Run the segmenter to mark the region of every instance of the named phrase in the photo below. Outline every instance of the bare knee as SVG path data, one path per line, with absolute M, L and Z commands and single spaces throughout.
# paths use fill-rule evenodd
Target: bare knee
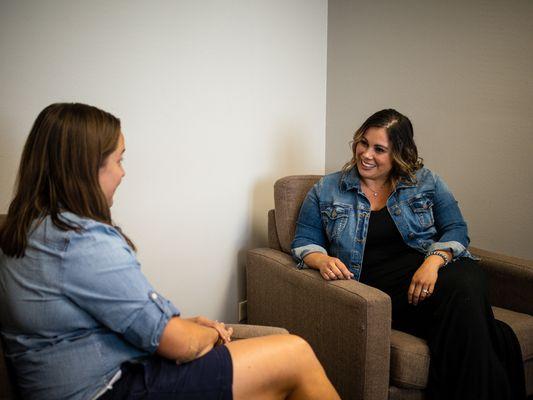
M 311 368 L 315 368 L 318 363 L 318 360 L 312 348 L 308 342 L 303 338 L 296 335 L 287 335 L 287 344 L 290 349 L 291 356 L 296 364 L 300 364 L 300 368 L 307 369 Z
M 312 350 L 310 346 L 307 341 L 303 338 L 299 336 L 292 334 L 287 334 L 289 335 L 284 335 L 291 344 L 293 347 L 298 348 L 302 351 Z
M 241 340 L 229 343 L 227 346 L 232 357 L 234 376 L 233 390 L 235 399 L 264 398 L 281 398 L 300 386 L 306 372 L 318 363 L 310 346 L 305 340 L 297 336 L 284 334 Z
M 288 379 L 290 375 L 294 378 L 296 378 L 310 369 L 315 369 L 320 366 L 320 365 L 312 348 L 306 340 L 299 336 L 291 334 L 285 334 L 274 337 L 271 337 L 275 343 L 271 348 L 275 353 L 280 365 L 278 368 L 283 366 Z
M 339 399 L 339 398 L 309 343 L 304 339 L 295 335 L 287 335 L 286 341 L 291 350 L 287 355 L 290 361 L 289 374 L 285 375 L 292 377 L 286 381 L 293 386 L 288 390 L 291 394 L 290 398 L 299 399 Z
M 241 340 L 229 343 L 227 346 L 232 356 L 234 371 L 233 393 L 236 400 L 253 398 L 254 399 L 293 398 L 317 399 L 338 398 L 330 395 L 334 391 L 311 347 L 303 338 L 293 335 L 277 335 Z M 316 396 L 310 395 L 316 392 Z M 323 395 L 323 391 L 328 395 Z

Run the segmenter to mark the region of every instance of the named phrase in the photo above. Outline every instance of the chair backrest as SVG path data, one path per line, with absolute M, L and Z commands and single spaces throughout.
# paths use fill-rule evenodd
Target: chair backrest
M 283 252 L 290 253 L 291 245 L 294 236 L 297 220 L 301 206 L 308 192 L 313 186 L 322 176 L 320 175 L 296 175 L 282 178 L 275 182 L 274 187 L 275 213 L 275 226 L 280 246 Z

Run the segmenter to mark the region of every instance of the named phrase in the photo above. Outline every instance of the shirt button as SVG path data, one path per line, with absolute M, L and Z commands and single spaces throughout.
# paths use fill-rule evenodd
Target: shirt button
M 333 219 L 334 218 L 338 215 L 337 214 L 336 210 L 333 210 L 331 216 L 332 214 Z
M 413 239 L 415 236 L 415 234 L 411 232 L 411 233 L 408 234 L 409 239 Z
M 158 295 L 154 292 L 152 292 L 150 296 L 152 300 L 156 300 L 158 297 Z
M 400 215 L 401 214 L 401 210 L 399 209 L 395 209 L 397 210 L 393 213 L 396 215 Z

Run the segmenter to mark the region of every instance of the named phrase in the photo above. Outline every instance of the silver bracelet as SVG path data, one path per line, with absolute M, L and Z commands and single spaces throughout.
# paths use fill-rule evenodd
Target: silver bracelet
M 434 250 L 427 254 L 425 258 L 430 257 L 428 256 L 435 255 L 440 257 L 444 260 L 444 264 L 440 267 L 445 267 L 450 261 L 446 254 L 445 254 L 438 250 Z

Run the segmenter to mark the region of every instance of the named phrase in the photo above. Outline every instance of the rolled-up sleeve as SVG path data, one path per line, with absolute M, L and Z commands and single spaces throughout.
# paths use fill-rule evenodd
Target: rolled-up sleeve
M 322 225 L 319 202 L 317 192 L 317 184 L 308 193 L 302 205 L 296 225 L 295 237 L 291 245 L 291 252 L 294 258 L 297 262 L 299 268 L 306 268 L 303 258 L 309 254 L 317 252 L 327 254 L 327 239 Z
M 142 273 L 138 262 L 134 253 L 115 229 L 103 224 L 95 223 L 87 226 L 79 233 L 73 232 L 62 261 L 62 287 L 65 295 L 77 306 L 89 314 L 96 320 L 111 330 L 120 334 L 129 342 L 139 348 L 152 353 L 157 349 L 161 335 L 170 318 L 180 314 L 178 309 L 153 288 Z

